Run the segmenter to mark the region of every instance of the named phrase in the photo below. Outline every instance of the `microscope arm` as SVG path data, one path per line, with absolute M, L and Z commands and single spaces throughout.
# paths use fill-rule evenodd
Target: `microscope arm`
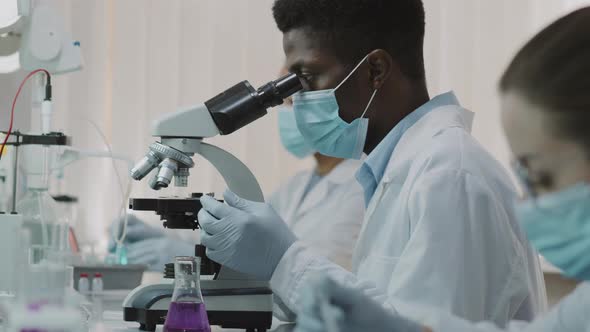
M 229 189 L 239 196 L 252 201 L 260 202 L 264 202 L 264 197 L 262 191 L 258 182 L 253 174 L 246 165 L 230 153 L 216 146 L 205 143 L 200 139 L 174 138 L 163 138 L 161 144 L 177 151 L 182 151 L 188 154 L 198 154 L 210 162 L 221 175 L 226 183 Z M 159 156 L 162 158 L 167 156 Z
M 199 154 L 209 161 L 220 173 L 224 179 L 229 189 L 239 196 L 251 201 L 264 202 L 264 197 L 259 184 L 252 172 L 237 158 L 228 152 L 215 146 L 205 143 L 201 143 L 201 148 Z

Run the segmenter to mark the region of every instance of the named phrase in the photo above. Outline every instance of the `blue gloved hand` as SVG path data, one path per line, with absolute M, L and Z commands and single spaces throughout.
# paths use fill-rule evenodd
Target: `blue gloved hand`
M 365 295 L 360 291 L 342 286 L 329 277 L 322 275 L 310 282 L 310 286 L 303 291 L 300 309 L 297 316 L 297 323 L 295 332 L 334 332 L 341 331 L 354 332 L 377 331 L 412 332 L 425 332 L 426 328 L 389 310 Z
M 159 228 L 151 226 L 146 223 L 133 214 L 128 214 L 128 221 L 126 237 L 123 242 L 126 245 L 146 239 L 157 238 L 162 238 L 166 236 L 165 232 L 163 227 Z M 121 233 L 123 225 L 123 220 L 119 219 L 112 223 L 109 229 L 110 237 L 108 247 L 109 252 L 114 253 L 116 249 L 116 242 Z
M 276 267 L 286 251 L 297 239 L 285 223 L 269 204 L 249 201 L 239 197 L 228 189 L 224 194 L 225 204 L 221 203 L 209 196 L 202 196 L 201 201 L 203 207 L 198 214 L 198 218 L 201 228 L 201 244 L 207 247 L 207 256 L 211 259 L 234 270 L 254 276 L 264 280 L 270 279 Z
M 165 264 L 174 262 L 174 256 L 194 256 L 195 252 L 195 244 L 183 241 L 179 239 L 168 236 L 167 237 L 151 238 L 129 244 L 127 248 L 127 258 L 129 264 L 143 264 L 148 265 L 149 270 L 156 271 L 164 271 Z

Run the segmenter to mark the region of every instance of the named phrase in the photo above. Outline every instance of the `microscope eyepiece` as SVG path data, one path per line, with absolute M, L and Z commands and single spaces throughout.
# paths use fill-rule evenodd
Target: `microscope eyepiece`
M 280 97 L 282 101 L 283 100 L 289 97 L 299 91 L 303 89 L 303 87 L 299 78 L 296 74 L 291 73 L 273 82 L 276 88 L 277 93 Z
M 277 80 L 272 81 L 261 87 L 257 91 L 257 97 L 262 105 L 263 105 L 267 108 L 276 106 L 282 104 L 284 99 L 292 95 L 302 89 L 302 86 L 300 80 L 296 74 L 289 74 Z
M 284 99 L 288 97 L 302 89 L 301 83 L 298 77 L 294 74 L 288 74 L 288 75 L 268 83 L 256 90 L 246 81 L 241 82 L 206 102 L 204 102 L 221 134 L 226 135 L 230 134 L 267 114 L 267 108 L 273 107 L 282 104 Z

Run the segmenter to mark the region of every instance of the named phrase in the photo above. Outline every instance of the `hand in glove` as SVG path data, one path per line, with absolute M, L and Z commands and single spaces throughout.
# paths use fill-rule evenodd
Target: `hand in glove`
M 150 270 L 155 271 L 163 271 L 166 263 L 173 263 L 175 256 L 194 256 L 195 252 L 195 244 L 183 241 L 173 237 L 168 236 L 164 237 L 150 238 L 132 243 L 127 246 L 127 258 L 129 264 L 143 264 L 148 265 Z
M 309 287 L 305 289 L 302 295 L 301 307 L 298 313 L 296 332 L 334 332 L 341 331 L 354 332 L 377 331 L 408 332 L 427 332 L 426 328 L 389 310 L 365 295 L 361 291 L 342 286 L 327 276 L 321 276 L 311 282 Z
M 209 196 L 202 196 L 201 201 L 203 207 L 199 213 L 198 218 L 201 228 L 201 243 L 207 247 L 207 256 L 211 259 L 234 270 L 254 276 L 264 280 L 270 279 L 276 267 L 286 251 L 297 239 L 285 223 L 269 204 L 249 201 L 239 197 L 228 189 L 224 194 L 225 204 L 221 203 Z
M 143 240 L 155 238 L 162 238 L 166 236 L 163 227 L 158 228 L 149 225 L 133 214 L 128 214 L 128 223 L 126 236 L 123 242 L 126 246 L 127 245 Z M 109 240 L 109 244 L 108 248 L 109 252 L 114 253 L 116 249 L 116 242 L 123 229 L 124 220 L 121 218 L 110 225 L 110 232 L 111 236 Z

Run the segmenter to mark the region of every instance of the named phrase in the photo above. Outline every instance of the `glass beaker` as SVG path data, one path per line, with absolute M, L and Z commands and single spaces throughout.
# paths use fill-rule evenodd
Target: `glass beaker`
M 200 258 L 187 256 L 175 257 L 175 285 L 171 303 L 167 315 L 163 331 L 166 332 L 209 332 L 211 331 L 207 315 L 200 288 Z

